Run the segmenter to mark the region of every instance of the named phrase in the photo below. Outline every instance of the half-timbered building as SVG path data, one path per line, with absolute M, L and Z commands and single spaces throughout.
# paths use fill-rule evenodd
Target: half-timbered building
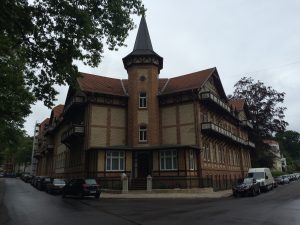
M 119 79 L 84 73 L 78 79 L 78 88 L 70 87 L 65 102 L 65 107 L 61 106 L 59 113 L 55 113 L 53 109 L 50 119 L 41 123 L 41 129 L 46 129 L 43 135 L 48 142 L 47 148 L 44 147 L 43 154 L 38 155 L 40 164 L 38 174 L 69 178 L 76 177 L 92 177 L 98 179 L 104 186 L 118 188 L 120 177 L 123 172 L 128 176 L 131 188 L 143 186 L 146 176 L 152 175 L 154 188 L 173 187 L 200 187 L 204 180 L 210 180 L 221 186 L 237 178 L 245 175 L 251 166 L 249 153 L 255 146 L 249 138 L 252 127 L 246 103 L 242 100 L 228 100 L 222 85 L 217 69 L 213 68 L 171 78 L 159 78 L 160 71 L 163 67 L 163 58 L 153 50 L 145 18 L 142 16 L 133 51 L 122 59 L 128 74 L 128 79 Z

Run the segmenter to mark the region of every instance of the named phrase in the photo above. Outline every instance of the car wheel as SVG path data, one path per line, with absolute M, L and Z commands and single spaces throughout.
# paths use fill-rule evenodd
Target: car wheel
M 254 188 L 252 188 L 252 195 L 253 197 L 256 196 L 256 192 Z
M 258 196 L 261 192 L 259 187 L 257 190 L 257 191 Z

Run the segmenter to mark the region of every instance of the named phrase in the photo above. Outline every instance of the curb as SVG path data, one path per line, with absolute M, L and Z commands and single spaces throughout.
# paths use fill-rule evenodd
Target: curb
M 99 198 L 104 199 L 207 199 L 211 199 L 226 198 L 232 196 L 232 192 L 228 190 L 228 191 L 217 192 L 197 193 L 187 193 L 189 192 L 181 193 L 176 192 L 170 193 L 156 193 L 138 192 L 118 193 L 112 193 L 102 192 L 101 197 Z

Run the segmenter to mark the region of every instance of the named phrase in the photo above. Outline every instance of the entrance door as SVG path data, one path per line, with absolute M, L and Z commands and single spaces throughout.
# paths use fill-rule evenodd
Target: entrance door
M 137 177 L 140 178 L 145 178 L 150 174 L 151 174 L 152 167 L 151 162 L 152 164 L 152 154 L 149 152 L 137 152 Z

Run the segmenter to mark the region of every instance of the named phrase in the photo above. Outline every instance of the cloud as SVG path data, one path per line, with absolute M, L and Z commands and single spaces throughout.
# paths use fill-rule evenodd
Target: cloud
M 175 0 L 145 0 L 144 3 L 148 10 L 146 18 L 154 50 L 164 58 L 164 68 L 161 72 L 160 77 L 173 77 L 216 66 L 227 94 L 232 93 L 234 84 L 243 76 L 250 75 L 257 80 L 261 80 L 266 84 L 281 92 L 286 92 L 286 100 L 284 105 L 288 108 L 286 112 L 286 120 L 291 124 L 288 128 L 300 132 L 298 125 L 300 121 L 298 114 L 299 108 L 298 100 L 300 76 L 300 63 L 288 64 L 299 61 L 300 43 L 300 1 L 294 0 L 284 1 L 262 0 L 209 0 L 190 0 L 186 2 Z M 103 61 L 99 68 L 88 68 L 79 63 L 79 69 L 84 72 L 119 78 L 128 78 L 121 59 L 133 49 L 137 29 L 129 33 L 126 43 L 128 47 L 120 48 L 118 52 L 105 51 Z M 37 103 L 32 109 L 34 113 L 28 117 L 25 126 L 28 133 L 32 133 L 34 122 L 39 121 L 50 115 L 50 111 L 43 107 L 41 103 Z M 62 88 L 56 104 L 63 103 L 66 95 L 66 88 Z M 134 21 L 138 24 L 140 18 L 134 17 Z

